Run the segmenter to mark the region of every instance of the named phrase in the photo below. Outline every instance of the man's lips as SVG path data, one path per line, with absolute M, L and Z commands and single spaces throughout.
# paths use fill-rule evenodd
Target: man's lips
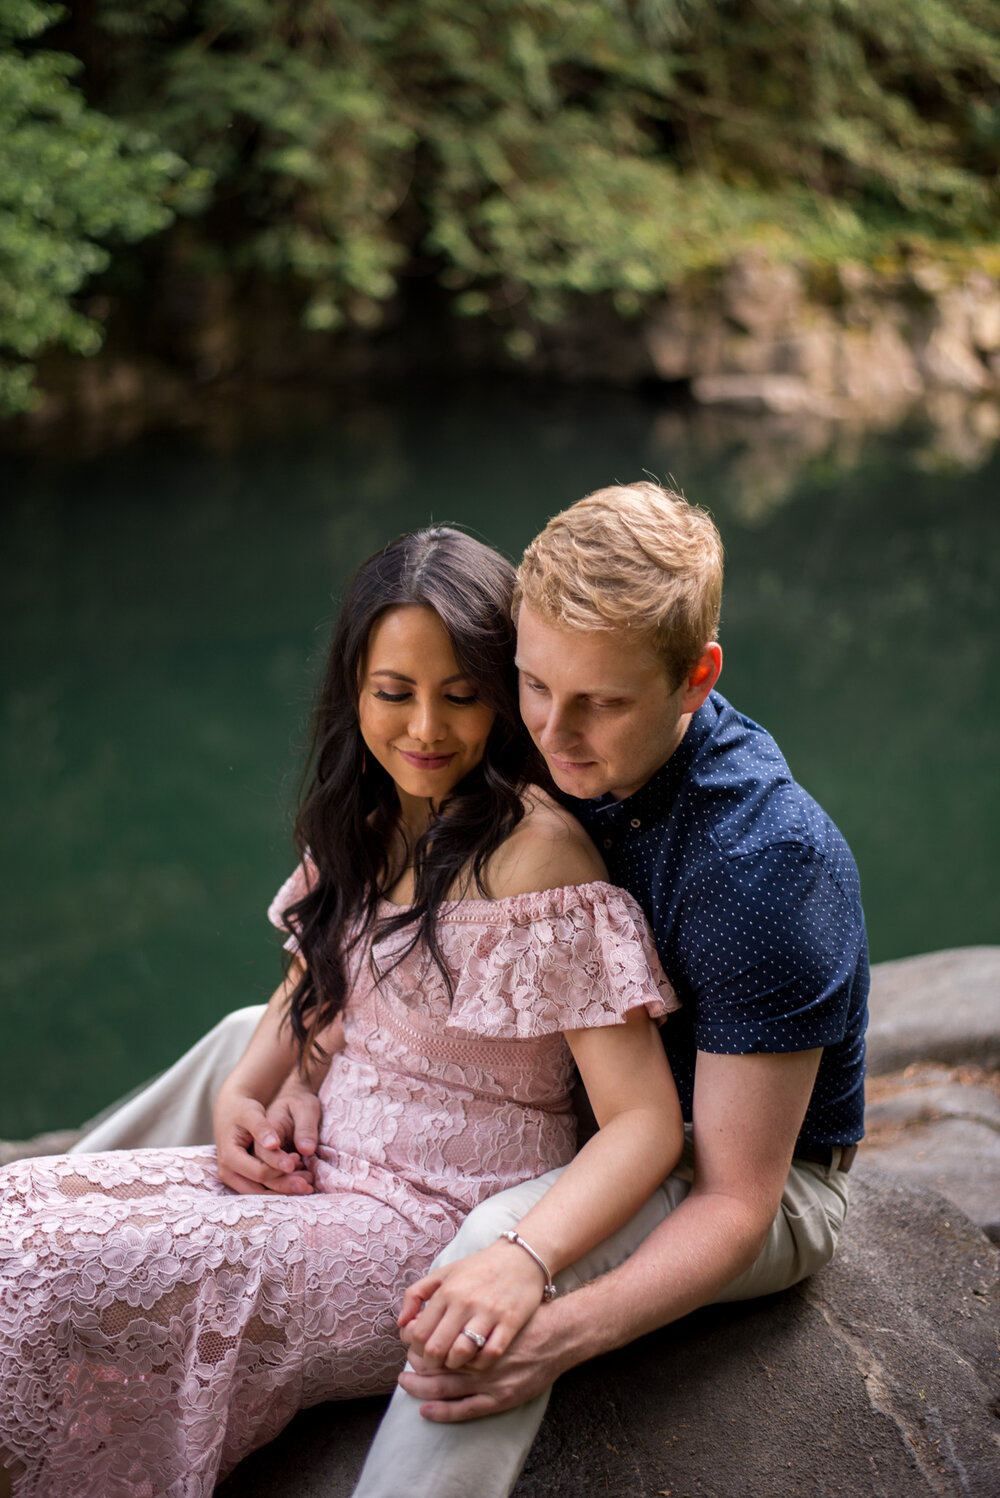
M 410 765 L 421 770 L 433 770 L 443 768 L 449 765 L 455 756 L 454 752 L 441 755 L 424 755 L 398 750 L 401 757 Z
M 593 766 L 596 762 L 592 761 L 570 761 L 557 758 L 551 755 L 546 756 L 549 764 L 555 768 L 569 770 L 588 768 Z

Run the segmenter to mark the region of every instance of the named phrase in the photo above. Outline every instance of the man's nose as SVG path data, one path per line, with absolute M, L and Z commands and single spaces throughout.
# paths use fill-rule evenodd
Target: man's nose
M 538 742 L 543 751 L 557 751 L 561 748 L 565 748 L 575 735 L 571 715 L 566 708 L 556 703 L 551 703 Z

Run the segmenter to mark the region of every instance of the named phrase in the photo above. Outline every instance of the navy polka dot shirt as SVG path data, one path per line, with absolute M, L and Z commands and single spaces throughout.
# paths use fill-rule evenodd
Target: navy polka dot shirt
M 662 1031 L 686 1119 L 690 1121 L 696 1051 L 733 1054 L 790 1052 L 823 1046 L 819 1072 L 796 1150 L 856 1142 L 863 1133 L 864 1032 L 867 1020 L 868 958 L 857 871 L 850 850 L 829 817 L 794 780 L 772 737 L 714 692 L 694 716 L 678 749 L 645 786 L 625 800 L 568 801 L 605 858 L 611 881 L 629 890 L 646 911 L 665 970 L 684 1008 L 669 1017 Z

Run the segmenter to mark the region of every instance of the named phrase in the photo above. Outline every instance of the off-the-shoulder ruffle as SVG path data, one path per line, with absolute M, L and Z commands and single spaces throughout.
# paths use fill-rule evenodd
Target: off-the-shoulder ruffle
M 600 880 L 586 884 L 528 893 L 497 901 L 456 901 L 441 914 L 440 939 L 445 960 L 456 970 L 452 1008 L 444 1028 L 496 1039 L 530 1039 L 553 1032 L 623 1023 L 629 1011 L 644 1006 L 656 1021 L 681 1006 L 663 972 L 645 916 L 631 894 Z
M 452 979 L 452 1001 L 443 1025 L 447 1032 L 493 1039 L 524 1040 L 568 1030 L 622 1023 L 632 1009 L 643 1007 L 658 1021 L 680 1006 L 669 979 L 664 975 L 652 936 L 641 907 L 629 893 L 602 880 L 493 899 L 465 899 L 446 902 L 440 909 L 437 926 L 439 946 Z M 441 976 L 424 952 L 412 952 L 394 967 L 391 955 L 407 945 L 407 932 L 376 946 L 387 990 L 402 999 L 415 988 L 443 985 Z M 269 919 L 287 932 L 284 911 L 307 891 L 312 867 L 300 865 L 282 886 L 269 907 Z M 397 908 L 384 900 L 383 914 Z M 296 949 L 293 933 L 285 946 Z
M 298 941 L 286 919 L 285 912 L 308 892 L 316 868 L 308 859 L 298 865 L 280 887 L 268 907 L 267 916 L 271 924 L 288 936 L 284 944 L 287 950 L 297 954 L 299 947 Z

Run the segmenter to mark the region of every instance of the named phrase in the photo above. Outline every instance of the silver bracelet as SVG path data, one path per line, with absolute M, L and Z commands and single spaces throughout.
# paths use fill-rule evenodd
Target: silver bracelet
M 520 1247 L 533 1259 L 542 1272 L 545 1282 L 542 1295 L 542 1303 L 549 1303 L 557 1296 L 557 1290 L 547 1265 L 534 1248 L 529 1244 L 514 1230 L 506 1230 L 499 1235 L 499 1239 L 504 1239 Z

